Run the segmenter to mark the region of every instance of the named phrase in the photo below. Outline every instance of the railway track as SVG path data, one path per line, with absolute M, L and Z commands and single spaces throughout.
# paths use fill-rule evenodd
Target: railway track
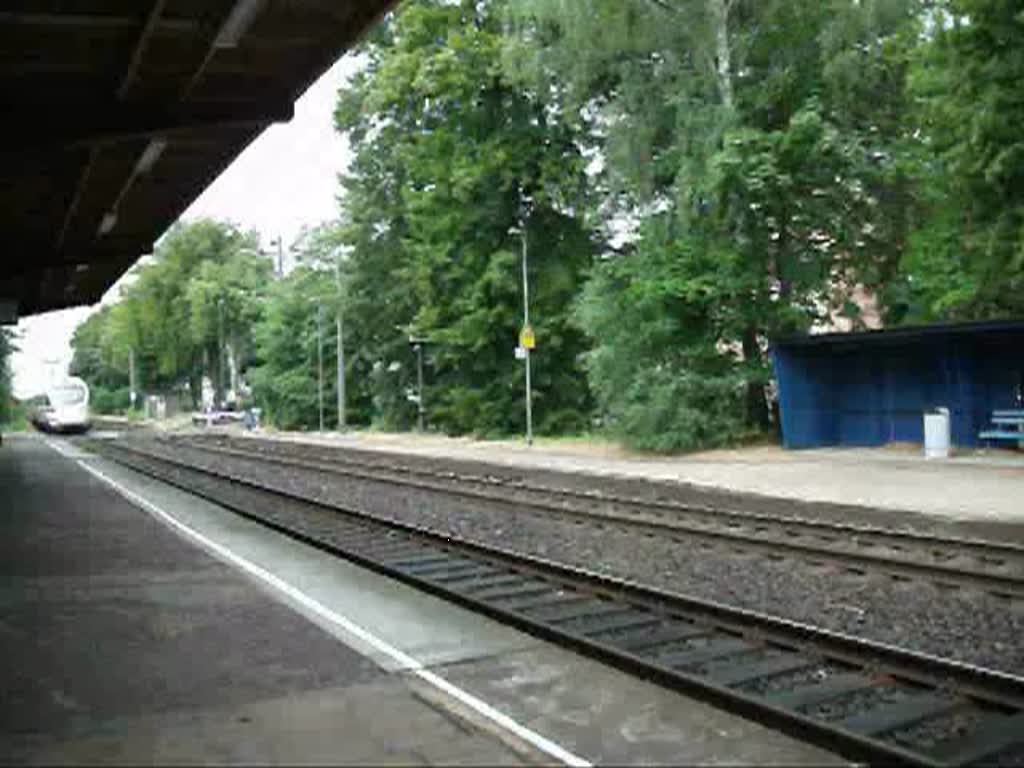
M 104 415 L 93 415 L 91 421 L 93 429 L 132 432 L 136 432 L 147 429 L 146 425 L 137 421 L 122 417 L 115 417 Z
M 92 443 L 100 453 L 127 466 L 209 500 L 282 533 L 677 690 L 693 695 L 861 762 L 913 765 L 968 765 L 1024 759 L 1024 679 L 863 640 L 801 624 L 657 590 L 489 546 L 469 542 L 347 508 L 316 501 L 228 471 L 197 467 L 178 460 L 112 442 Z
M 367 481 L 389 483 L 496 504 L 514 504 L 517 511 L 617 527 L 668 538 L 695 537 L 739 551 L 760 551 L 773 558 L 788 557 L 814 563 L 832 561 L 855 573 L 878 572 L 900 579 L 923 579 L 950 588 L 972 587 L 1005 598 L 1024 598 L 1024 547 L 1016 544 L 939 536 L 913 532 L 733 511 L 572 490 L 507 483 L 497 479 L 354 460 L 336 452 L 312 450 L 298 458 L 286 448 L 260 442 L 258 450 L 246 450 L 206 440 L 182 440 L 182 444 L 216 455 L 265 462 L 294 469 L 321 472 Z

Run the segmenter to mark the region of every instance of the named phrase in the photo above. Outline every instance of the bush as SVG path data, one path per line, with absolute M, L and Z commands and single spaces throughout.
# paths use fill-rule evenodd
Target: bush
M 130 399 L 130 388 L 126 387 L 111 389 L 96 385 L 90 389 L 90 409 L 96 414 L 121 414 L 129 410 L 131 404 Z
M 21 431 L 27 427 L 27 406 L 12 397 L 0 405 L 0 426 L 5 431 Z
M 628 446 L 635 449 L 663 452 L 689 450 L 733 444 L 749 435 L 750 430 L 745 426 L 741 378 L 733 376 L 713 376 L 664 369 L 641 371 L 608 416 L 612 432 Z

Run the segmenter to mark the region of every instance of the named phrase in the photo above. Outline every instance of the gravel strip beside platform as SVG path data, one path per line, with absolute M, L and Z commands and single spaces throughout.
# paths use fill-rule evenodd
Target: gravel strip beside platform
M 816 566 L 762 555 L 728 552 L 697 540 L 671 541 L 593 524 L 545 519 L 541 515 L 517 511 L 514 505 L 487 504 L 375 482 L 351 480 L 327 473 L 299 471 L 243 459 L 228 460 L 184 447 L 147 443 L 141 447 L 174 458 L 251 477 L 299 493 L 361 509 L 393 519 L 426 526 L 471 540 L 521 551 L 700 598 L 714 600 L 887 643 L 1016 674 L 1024 674 L 1024 604 L 972 591 L 941 588 L 927 583 L 856 574 L 828 565 Z
M 442 456 L 432 456 L 360 446 L 338 445 L 247 436 L 202 434 L 189 437 L 228 445 L 242 450 L 257 451 L 264 447 L 299 459 L 326 452 L 339 458 L 390 466 L 495 478 L 511 484 L 524 483 L 532 486 L 606 494 L 745 512 L 911 531 L 951 537 L 971 537 L 1024 544 L 1024 523 L 1010 519 L 1001 520 L 991 514 L 973 519 L 958 519 L 911 510 L 895 510 L 861 505 L 816 501 L 698 485 L 681 480 L 633 477 L 602 471 L 572 471 L 554 466 L 531 466 L 502 463 L 502 456 L 495 456 L 492 462 Z M 886 467 L 887 472 L 898 471 L 899 465 Z M 884 483 L 888 474 L 875 481 Z

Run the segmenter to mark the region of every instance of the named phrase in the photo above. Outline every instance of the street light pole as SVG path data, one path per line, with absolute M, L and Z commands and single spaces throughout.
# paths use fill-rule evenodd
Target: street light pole
M 424 414 L 423 391 L 423 370 L 422 343 L 415 343 L 415 349 L 417 356 L 417 390 L 418 394 L 417 398 L 418 412 L 418 430 L 421 434 L 424 430 Z
M 339 431 L 344 431 L 347 426 L 346 412 L 345 359 L 343 333 L 342 293 L 340 256 L 336 262 L 337 304 L 336 324 L 337 328 L 337 404 L 338 410 L 337 425 Z
M 420 337 L 410 334 L 409 341 L 417 355 L 417 393 L 416 398 L 418 409 L 418 431 L 422 433 L 424 429 L 425 414 L 424 397 L 423 372 L 423 347 L 430 339 L 426 337 Z
M 527 431 L 526 440 L 528 445 L 532 445 L 533 440 L 532 425 L 531 361 L 531 348 L 525 347 L 525 396 Z M 524 312 L 524 329 L 529 327 L 530 322 L 529 317 L 528 266 L 527 230 L 525 220 L 522 227 L 522 277 Z
M 223 298 L 218 298 L 218 338 L 219 342 L 218 347 L 218 365 L 219 369 L 218 376 L 218 386 L 219 404 L 220 410 L 224 408 L 225 393 L 224 392 L 224 343 L 223 320 Z
M 322 332 L 322 305 L 318 300 L 317 307 L 317 342 L 318 364 L 318 394 L 319 416 L 319 431 L 324 432 L 324 413 L 323 390 L 323 355 Z
M 130 384 L 129 388 L 130 392 L 130 407 L 134 411 L 137 394 L 136 393 L 136 378 L 135 359 L 134 346 L 129 346 L 129 378 Z

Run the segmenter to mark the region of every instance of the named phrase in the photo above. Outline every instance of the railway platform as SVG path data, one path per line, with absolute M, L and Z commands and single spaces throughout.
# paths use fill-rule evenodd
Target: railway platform
M 0 453 L 0 570 L 3 574 L 0 631 L 0 755 L 10 763 L 241 763 L 482 764 L 718 763 L 839 764 L 835 756 L 554 646 L 275 533 L 207 502 L 81 451 L 64 441 L 17 435 L 6 439 Z

